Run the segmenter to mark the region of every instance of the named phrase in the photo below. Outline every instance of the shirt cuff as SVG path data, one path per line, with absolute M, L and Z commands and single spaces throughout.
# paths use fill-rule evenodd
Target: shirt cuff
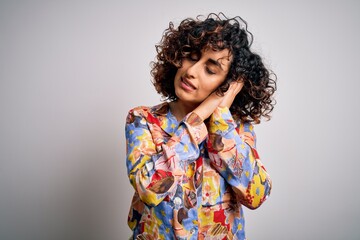
M 208 133 L 206 126 L 204 123 L 203 119 L 194 112 L 190 112 L 190 113 L 186 115 L 183 121 L 184 123 L 187 127 L 190 135 L 193 141 L 199 144 L 203 141 L 204 141 Z
M 209 121 L 209 125 L 208 129 L 210 134 L 218 134 L 223 135 L 234 129 L 236 126 L 236 124 L 228 107 L 217 107 L 210 117 Z

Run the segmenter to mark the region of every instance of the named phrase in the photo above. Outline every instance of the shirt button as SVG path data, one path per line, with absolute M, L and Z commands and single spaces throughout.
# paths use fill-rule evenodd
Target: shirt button
M 180 198 L 178 197 L 177 196 L 174 200 L 174 204 L 179 206 L 180 204 L 181 206 L 181 202 L 182 202 Z

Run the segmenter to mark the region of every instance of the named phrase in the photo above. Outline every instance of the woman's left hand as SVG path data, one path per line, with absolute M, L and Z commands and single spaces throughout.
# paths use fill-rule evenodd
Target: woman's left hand
M 226 107 L 230 108 L 230 107 L 234 100 L 237 94 L 239 93 L 243 86 L 243 82 L 241 81 L 237 81 L 230 83 L 230 86 L 226 93 L 224 93 L 224 96 L 218 96 L 216 92 L 214 92 L 207 97 L 193 112 L 195 112 L 200 118 L 204 120 L 208 118 L 215 110 L 218 107 Z
M 229 89 L 228 89 L 219 105 L 219 107 L 226 107 L 230 108 L 236 96 L 241 90 L 244 84 L 244 82 L 242 81 L 233 81 L 235 82 L 231 82 L 230 85 Z

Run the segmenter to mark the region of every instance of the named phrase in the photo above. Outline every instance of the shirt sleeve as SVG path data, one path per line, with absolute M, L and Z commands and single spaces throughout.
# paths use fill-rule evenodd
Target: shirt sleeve
M 188 163 L 196 160 L 200 154 L 199 145 L 207 137 L 207 129 L 201 118 L 194 113 L 189 113 L 180 123 L 173 136 L 165 142 L 164 134 L 167 134 L 161 128 L 157 118 L 147 111 L 139 108 L 130 111 L 127 117 L 125 129 L 127 149 L 127 171 L 130 182 L 142 201 L 148 205 L 155 206 L 159 204 L 170 193 L 175 191 L 176 184 L 182 177 L 185 173 L 185 167 Z
M 256 136 L 254 132 L 253 127 L 250 123 L 242 123 L 236 124 L 227 106 L 223 108 L 218 107 L 209 119 L 209 137 L 207 144 L 211 164 L 232 187 L 236 194 L 239 201 L 248 208 L 254 209 L 260 206 L 270 194 L 271 186 L 271 180 L 265 168 L 259 158 L 256 148 Z

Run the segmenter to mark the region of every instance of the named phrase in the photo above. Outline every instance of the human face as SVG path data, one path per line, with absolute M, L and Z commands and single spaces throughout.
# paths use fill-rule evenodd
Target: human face
M 229 50 L 225 49 L 220 51 L 215 51 L 211 49 L 206 49 L 197 54 L 195 53 L 186 58 L 183 58 L 181 67 L 177 71 L 174 81 L 175 93 L 179 101 L 185 104 L 190 105 L 197 106 L 207 97 L 219 87 L 223 82 L 229 70 L 231 62 L 231 58 L 229 54 Z

